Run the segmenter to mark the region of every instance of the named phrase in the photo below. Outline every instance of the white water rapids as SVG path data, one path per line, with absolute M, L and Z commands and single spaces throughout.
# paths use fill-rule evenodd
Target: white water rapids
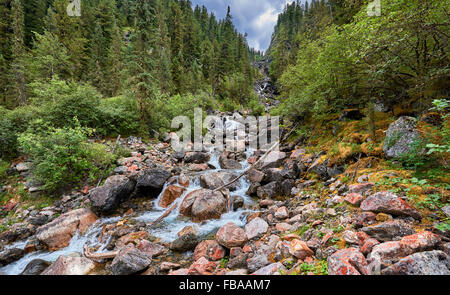
M 250 185 L 245 176 L 240 179 L 240 187 L 235 191 L 231 193 L 231 196 L 241 196 L 244 200 L 244 207 L 237 210 L 230 210 L 230 212 L 223 214 L 219 220 L 211 220 L 201 223 L 195 223 L 185 218 L 179 218 L 179 213 L 178 208 L 165 218 L 161 225 L 149 230 L 149 234 L 162 240 L 168 242 L 172 242 L 178 237 L 177 233 L 187 226 L 194 225 L 197 227 L 200 237 L 210 234 L 222 226 L 229 222 L 233 222 L 240 226 L 245 226 L 246 214 L 252 212 L 249 208 L 255 204 L 254 200 L 245 194 Z M 60 255 L 68 255 L 76 252 L 82 254 L 85 243 L 91 246 L 99 245 L 100 243 L 98 238 L 102 231 L 102 227 L 106 224 L 115 224 L 122 218 L 122 216 L 102 218 L 90 227 L 86 234 L 82 235 L 76 234 L 72 239 L 69 246 L 54 252 L 40 251 L 27 254 L 19 260 L 0 269 L 0 273 L 8 275 L 14 275 L 19 274 L 24 270 L 28 263 L 35 259 L 41 259 L 50 262 L 54 262 Z M 154 205 L 151 211 L 143 212 L 131 218 L 137 221 L 149 223 L 155 220 L 168 209 L 158 206 L 159 200 L 162 196 L 162 192 L 154 201 Z M 183 195 L 175 201 L 180 205 L 186 195 L 195 190 L 201 188 L 199 179 L 202 174 L 211 172 L 215 170 L 208 170 L 190 175 L 190 185 Z M 211 151 L 211 157 L 209 164 L 213 165 L 217 169 L 214 171 L 221 171 L 219 163 L 219 157 L 220 153 L 216 151 Z M 23 249 L 27 243 L 27 239 L 6 246 L 5 249 L 12 248 L 19 248 Z M 225 170 L 238 175 L 250 166 L 245 159 L 242 163 L 242 169 L 238 170 Z M 227 117 L 226 129 L 234 129 L 239 123 Z M 108 240 L 100 245 L 98 252 L 107 252 L 105 248 Z M 255 151 L 247 149 L 245 153 L 247 158 Z M 162 191 L 169 185 L 167 183 Z

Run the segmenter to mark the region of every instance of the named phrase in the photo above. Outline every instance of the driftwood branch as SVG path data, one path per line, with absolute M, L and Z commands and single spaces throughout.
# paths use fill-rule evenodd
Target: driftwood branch
M 88 246 L 86 245 L 84 245 L 83 250 L 83 255 L 87 258 L 95 260 L 108 259 L 112 259 L 116 257 L 118 255 L 119 251 L 115 251 L 107 253 L 92 253 Z
M 167 209 L 163 215 L 162 215 L 157 219 L 148 225 L 150 227 L 151 227 L 158 223 L 168 216 L 177 206 L 177 203 L 176 203 L 172 205 L 173 206 L 168 209 L 168 211 Z

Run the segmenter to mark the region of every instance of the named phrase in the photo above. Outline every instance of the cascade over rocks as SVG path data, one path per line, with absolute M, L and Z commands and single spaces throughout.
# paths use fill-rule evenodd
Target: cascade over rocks
M 85 233 L 89 226 L 95 222 L 98 218 L 90 209 L 77 209 L 64 214 L 51 222 L 38 228 L 36 234 L 36 238 L 47 246 L 51 252 L 68 246 L 70 241 L 77 231 L 81 233 Z

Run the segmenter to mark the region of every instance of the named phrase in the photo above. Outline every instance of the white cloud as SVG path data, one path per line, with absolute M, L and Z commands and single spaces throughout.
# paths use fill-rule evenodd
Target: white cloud
M 287 3 L 291 3 L 295 0 L 211 0 L 193 0 L 193 4 L 203 5 L 207 7 L 209 11 L 213 11 L 219 18 L 225 17 L 227 6 L 231 6 L 231 12 L 237 29 L 242 33 L 248 33 L 248 41 L 250 46 L 259 50 L 266 50 L 270 44 L 271 36 L 278 17 Z

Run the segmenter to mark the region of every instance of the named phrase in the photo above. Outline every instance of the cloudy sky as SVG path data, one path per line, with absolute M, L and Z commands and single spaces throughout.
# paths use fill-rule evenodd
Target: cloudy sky
M 208 11 L 212 11 L 220 19 L 224 18 L 226 14 L 227 6 L 230 6 L 234 22 L 239 32 L 244 33 L 248 33 L 248 41 L 250 46 L 259 50 L 265 50 L 270 46 L 270 41 L 274 26 L 276 23 L 278 14 L 282 11 L 285 4 L 293 2 L 293 0 L 192 0 L 194 6 L 198 4 L 201 6 L 203 5 L 207 7 Z

